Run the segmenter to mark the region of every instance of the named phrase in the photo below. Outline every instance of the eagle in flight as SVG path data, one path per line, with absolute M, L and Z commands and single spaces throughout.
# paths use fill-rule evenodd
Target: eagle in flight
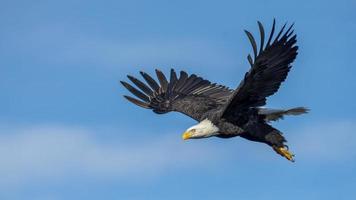
M 293 162 L 295 157 L 288 149 L 286 141 L 281 132 L 269 124 L 271 121 L 275 121 L 281 119 L 286 115 L 296 115 L 307 113 L 308 109 L 303 107 L 299 107 L 288 109 L 272 109 L 261 107 L 266 104 L 266 98 L 274 94 L 279 88 L 281 84 L 286 78 L 297 55 L 296 35 L 293 30 L 293 25 L 286 28 L 286 23 L 275 36 L 275 21 L 274 19 L 269 37 L 265 39 L 265 33 L 263 25 L 259 22 L 260 42 L 257 46 L 256 41 L 251 32 L 244 30 L 252 46 L 253 52 L 253 56 L 250 55 L 246 56 L 251 67 L 235 90 L 230 89 L 225 86 L 216 84 L 202 78 L 194 74 L 189 75 L 184 71 L 180 71 L 179 77 L 173 68 L 168 79 L 160 70 L 155 70 L 158 80 L 158 82 L 145 72 L 140 72 L 146 84 L 133 76 L 127 76 L 130 81 L 136 86 L 136 88 L 126 82 L 121 81 L 122 85 L 139 99 L 136 99 L 125 95 L 124 97 L 131 102 L 139 106 L 147 109 L 151 109 L 158 114 L 163 114 L 172 111 L 176 111 L 184 114 L 198 121 L 199 123 L 187 129 L 182 136 L 184 140 L 191 139 L 207 138 L 213 136 L 221 138 L 229 138 L 237 136 L 253 141 L 265 143 L 273 148 L 273 150 L 287 159 Z

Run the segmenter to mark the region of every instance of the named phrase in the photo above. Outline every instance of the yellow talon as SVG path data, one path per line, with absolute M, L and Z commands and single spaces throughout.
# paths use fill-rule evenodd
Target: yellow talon
M 293 162 L 295 161 L 293 157 L 295 156 L 284 147 L 273 147 L 273 148 L 276 152 L 284 157 L 289 160 Z

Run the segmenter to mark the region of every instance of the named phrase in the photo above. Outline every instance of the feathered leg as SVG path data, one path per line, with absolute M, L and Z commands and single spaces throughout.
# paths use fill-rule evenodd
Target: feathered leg
M 284 157 L 290 161 L 294 162 L 294 154 L 292 153 L 288 150 L 288 146 L 284 144 L 287 142 L 285 138 L 283 137 L 281 132 L 276 129 L 273 128 L 274 130 L 265 135 L 266 143 L 270 145 L 273 149 L 276 152 L 280 155 Z
M 267 144 L 273 148 L 275 152 L 284 157 L 290 161 L 294 162 L 294 156 L 290 151 L 289 153 L 288 147 L 285 143 L 287 142 L 280 131 L 265 123 L 258 123 L 245 127 L 248 131 L 240 136 L 246 139 L 253 141 L 262 142 Z

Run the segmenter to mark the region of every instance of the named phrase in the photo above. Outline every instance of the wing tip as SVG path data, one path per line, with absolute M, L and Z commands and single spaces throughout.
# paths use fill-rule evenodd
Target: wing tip
M 127 78 L 131 80 L 132 82 L 132 80 L 136 80 L 138 78 L 133 77 L 135 76 L 127 75 Z
M 125 86 L 125 88 L 128 83 L 124 81 L 120 80 L 119 82 L 124 86 Z
M 150 108 L 149 104 L 141 101 L 130 96 L 124 95 L 122 96 L 132 103 L 138 106 L 148 109 Z

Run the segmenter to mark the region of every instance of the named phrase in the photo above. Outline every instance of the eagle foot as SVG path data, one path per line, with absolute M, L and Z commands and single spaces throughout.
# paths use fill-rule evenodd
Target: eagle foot
M 294 154 L 292 154 L 292 153 L 288 151 L 288 147 L 284 146 L 285 147 L 275 147 L 274 145 L 273 149 L 279 154 L 287 159 L 292 162 L 295 162 L 294 158 Z

